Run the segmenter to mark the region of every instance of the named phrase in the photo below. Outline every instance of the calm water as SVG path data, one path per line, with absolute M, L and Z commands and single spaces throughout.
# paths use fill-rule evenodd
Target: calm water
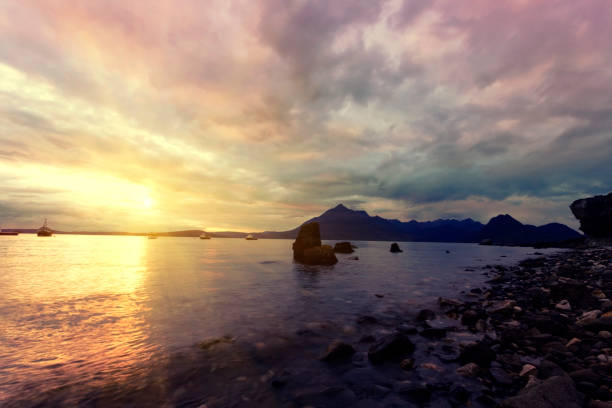
M 470 244 L 402 243 L 403 254 L 388 253 L 389 242 L 356 242 L 358 260 L 350 260 L 348 255 L 339 255 L 340 262 L 332 267 L 308 268 L 292 263 L 289 240 L 267 240 L 168 238 L 149 240 L 143 237 L 79 236 L 62 235 L 49 238 L 21 235 L 17 237 L 0 237 L 0 404 L 32 405 L 36 403 L 66 405 L 96 403 L 100 391 L 120 393 L 124 383 L 145 391 L 155 381 L 156 398 L 177 399 L 170 389 L 176 371 L 189 370 L 196 342 L 230 335 L 236 343 L 253 345 L 255 351 L 265 348 L 271 337 L 288 339 L 296 332 L 332 327 L 314 343 L 327 343 L 328 338 L 353 334 L 356 318 L 365 314 L 383 316 L 390 311 L 410 309 L 440 296 L 456 296 L 460 290 L 482 284 L 482 270 L 465 271 L 466 267 L 513 263 L 534 251 L 528 248 L 486 247 Z M 199 393 L 225 392 L 222 384 L 206 390 L 189 387 L 182 391 L 191 396 L 184 405 L 197 402 Z M 168 365 L 168 360 L 181 361 L 176 367 Z M 208 358 L 199 354 L 199 364 Z M 268 367 L 253 369 L 266 372 Z

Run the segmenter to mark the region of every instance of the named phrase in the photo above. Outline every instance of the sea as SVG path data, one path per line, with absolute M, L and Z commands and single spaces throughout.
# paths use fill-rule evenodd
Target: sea
M 164 237 L 57 235 L 49 238 L 23 234 L 0 237 L 0 406 L 152 406 L 185 407 L 250 406 L 294 406 L 295 393 L 333 381 L 334 372 L 326 371 L 317 358 L 334 338 L 357 344 L 365 334 L 385 332 L 403 320 L 410 320 L 421 308 L 435 305 L 437 297 L 455 297 L 474 288 L 485 288 L 487 265 L 510 265 L 534 254 L 533 248 L 488 246 L 454 243 L 400 243 L 403 253 L 389 253 L 390 242 L 355 241 L 354 254 L 338 254 L 339 262 L 335 266 L 311 267 L 293 263 L 290 240 L 209 239 Z M 284 391 L 284 382 L 293 381 L 291 392 Z

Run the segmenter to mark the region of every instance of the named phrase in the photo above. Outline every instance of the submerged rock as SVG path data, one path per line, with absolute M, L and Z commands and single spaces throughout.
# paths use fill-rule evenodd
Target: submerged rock
M 390 248 L 390 252 L 394 253 L 398 253 L 403 252 L 400 248 L 398 244 L 396 243 L 392 243 Z
M 298 236 L 292 246 L 295 260 L 301 263 L 312 265 L 332 265 L 337 263 L 337 259 L 331 246 L 321 245 L 321 241 L 319 228 L 319 224 L 314 222 L 303 225 L 300 229 Z
M 354 353 L 355 353 L 355 349 L 350 344 L 343 342 L 339 340 L 334 340 L 328 347 L 326 352 L 320 359 L 321 361 L 330 362 L 334 362 L 345 361 L 351 358 Z
M 415 347 L 411 340 L 405 335 L 401 333 L 393 333 L 395 334 L 388 335 L 382 338 L 370 347 L 368 354 L 368 358 L 372 364 L 380 364 L 389 361 L 397 361 L 412 353 Z

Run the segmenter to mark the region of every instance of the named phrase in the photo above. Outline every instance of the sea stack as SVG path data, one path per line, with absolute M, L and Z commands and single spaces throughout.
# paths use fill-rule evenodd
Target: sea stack
M 580 222 L 580 229 L 590 238 L 612 240 L 612 192 L 606 195 L 602 195 L 576 200 L 570 206 L 571 211 Z
M 394 253 L 398 253 L 403 252 L 400 248 L 398 244 L 396 243 L 392 243 L 390 248 L 390 252 Z
M 321 245 L 321 240 L 319 226 L 318 222 L 313 222 L 304 225 L 301 227 L 295 242 L 293 244 L 294 260 L 301 263 L 311 265 L 332 265 L 338 262 L 334 253 L 334 249 L 330 246 L 326 245 Z

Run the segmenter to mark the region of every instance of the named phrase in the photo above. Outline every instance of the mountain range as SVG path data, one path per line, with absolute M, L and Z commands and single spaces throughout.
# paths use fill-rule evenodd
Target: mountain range
M 576 231 L 562 224 L 554 223 L 538 226 L 523 224 L 507 214 L 494 217 L 486 224 L 468 218 L 463 220 L 445 219 L 421 222 L 415 220 L 404 222 L 394 219 L 386 219 L 379 216 L 370 216 L 366 211 L 349 209 L 341 203 L 320 215 L 306 221 L 296 228 L 286 231 L 268 231 L 252 234 L 258 238 L 269 239 L 295 239 L 302 224 L 319 222 L 322 239 L 330 240 L 414 241 L 423 242 L 458 242 L 471 243 L 486 240 L 496 244 L 511 245 L 525 245 L 545 243 L 550 244 L 584 237 Z M 113 232 L 98 232 L 86 231 L 70 232 L 56 231 L 57 234 L 110 235 L 148 235 L 145 233 Z M 155 234 L 159 236 L 188 237 L 198 237 L 204 230 L 185 230 L 160 233 Z M 245 232 L 224 231 L 208 233 L 214 238 L 242 238 L 246 236 Z M 37 230 L 25 229 L 5 230 L 26 233 L 33 233 Z
M 412 221 L 404 222 L 394 219 L 387 219 L 377 216 L 370 216 L 367 212 L 360 210 L 352 210 L 340 204 L 320 215 L 305 222 L 306 223 L 317 221 L 320 225 L 321 235 L 324 239 L 335 240 L 369 240 L 392 241 L 447 242 L 480 242 L 487 239 L 497 244 L 526 244 L 558 242 L 583 237 L 578 232 L 562 224 L 552 223 L 540 226 L 522 224 L 508 214 L 495 216 L 486 225 L 468 218 L 463 220 L 445 219 L 424 222 Z M 295 238 L 300 227 L 291 230 L 282 232 L 265 232 L 257 234 L 260 238 Z

